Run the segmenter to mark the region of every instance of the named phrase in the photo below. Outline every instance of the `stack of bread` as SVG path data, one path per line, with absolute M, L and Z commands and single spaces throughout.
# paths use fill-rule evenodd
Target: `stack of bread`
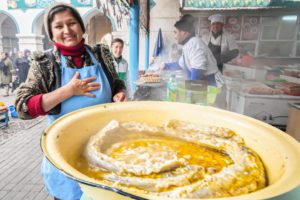
M 159 74 L 155 73 L 148 73 L 141 75 L 140 81 L 141 80 L 146 83 L 160 83 L 162 80 Z

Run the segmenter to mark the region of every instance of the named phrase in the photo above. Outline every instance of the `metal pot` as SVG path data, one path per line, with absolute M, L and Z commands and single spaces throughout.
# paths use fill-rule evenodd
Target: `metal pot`
M 172 199 L 147 195 L 129 190 L 122 190 L 108 185 L 103 182 L 89 177 L 74 168 L 77 159 L 81 154 L 90 136 L 94 135 L 101 128 L 113 119 L 123 122 L 128 121 L 145 122 L 151 125 L 159 126 L 168 119 L 175 119 L 189 121 L 196 124 L 215 125 L 229 128 L 233 130 L 244 138 L 247 146 L 251 148 L 259 154 L 266 167 L 269 180 L 269 185 L 265 188 L 252 193 L 234 197 L 222 198 L 222 200 L 232 200 L 267 199 L 287 192 L 300 185 L 300 144 L 290 136 L 280 130 L 260 121 L 235 113 L 210 107 L 189 104 L 165 102 L 133 102 L 115 103 L 95 106 L 79 110 L 68 114 L 58 119 L 47 128 L 41 138 L 41 145 L 45 155 L 57 168 L 71 178 L 79 182 L 84 192 L 94 200 L 99 199 L 111 200 L 140 199 L 171 200 Z

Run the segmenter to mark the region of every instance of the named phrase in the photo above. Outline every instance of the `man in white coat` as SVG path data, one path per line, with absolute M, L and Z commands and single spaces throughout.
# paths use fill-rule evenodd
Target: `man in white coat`
M 227 32 L 223 29 L 225 21 L 223 15 L 219 14 L 216 14 L 212 15 L 208 18 L 211 22 L 210 30 L 211 28 L 210 34 L 202 36 L 202 38 L 213 54 L 217 62 L 218 67 L 221 72 L 222 72 L 223 68 L 223 63 L 225 63 L 229 61 L 238 56 L 239 52 L 238 47 L 234 38 L 231 34 Z
M 195 36 L 195 30 L 194 23 L 195 19 L 190 15 L 184 15 L 181 19 L 174 24 L 175 28 L 174 32 L 175 34 L 175 39 L 177 40 L 178 44 L 183 45 L 182 52 L 179 62 L 175 63 L 167 63 L 162 67 L 165 69 L 169 69 L 169 70 L 182 68 L 186 71 L 186 80 L 207 80 L 209 86 L 210 85 L 221 87 L 223 82 L 222 80 L 222 76 L 218 69 L 216 60 L 206 44 L 202 40 L 201 38 Z

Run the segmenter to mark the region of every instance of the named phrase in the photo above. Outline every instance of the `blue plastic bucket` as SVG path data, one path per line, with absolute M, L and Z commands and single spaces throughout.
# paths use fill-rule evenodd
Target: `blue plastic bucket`
M 16 111 L 15 112 L 15 108 L 14 105 L 11 105 L 8 107 L 11 114 L 11 117 L 16 118 L 18 118 L 18 115 Z

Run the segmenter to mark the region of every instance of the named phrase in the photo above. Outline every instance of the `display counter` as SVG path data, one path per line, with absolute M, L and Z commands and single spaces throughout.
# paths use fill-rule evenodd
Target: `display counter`
M 285 127 L 287 124 L 289 105 L 288 103 L 291 102 L 300 101 L 300 96 L 292 96 L 283 94 L 277 95 L 262 95 L 250 94 L 234 89 L 233 88 L 231 92 L 229 110 L 235 112 L 246 115 L 265 122 L 273 125 L 281 127 Z

